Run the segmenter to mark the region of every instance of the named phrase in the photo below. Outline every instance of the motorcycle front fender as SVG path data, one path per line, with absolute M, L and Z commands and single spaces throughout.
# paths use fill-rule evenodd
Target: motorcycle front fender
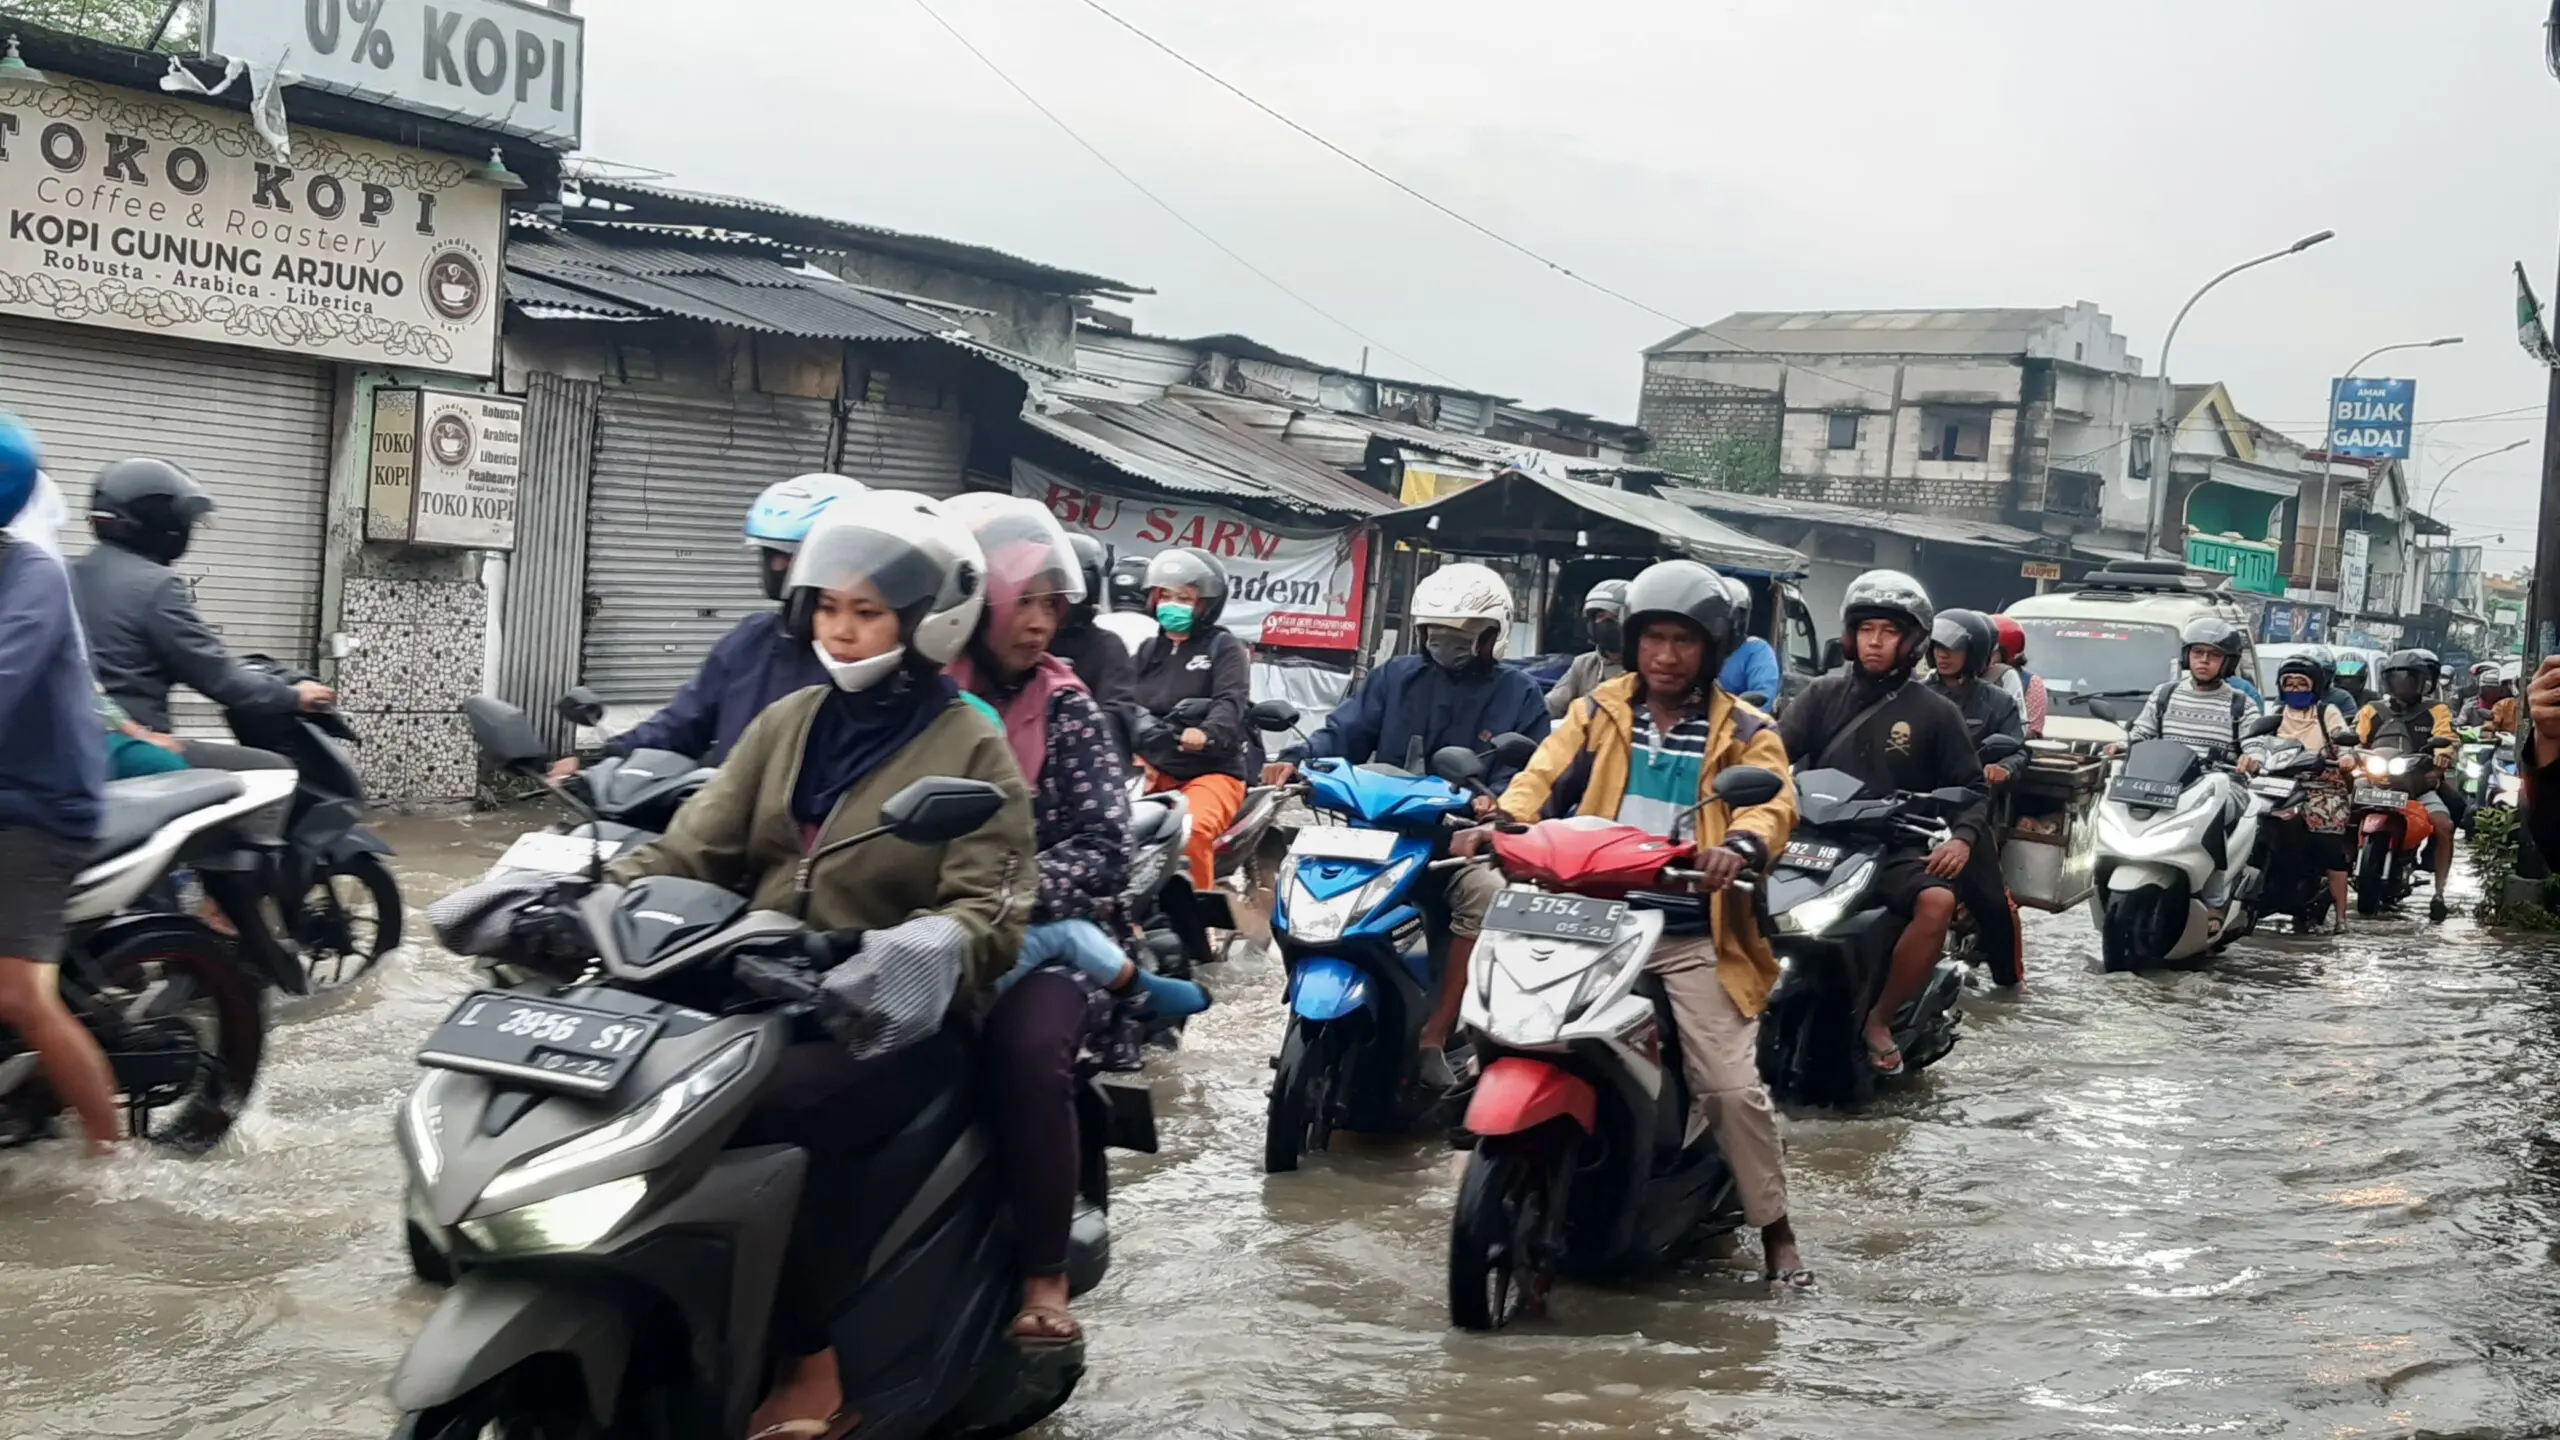
M 348 829 L 322 852 L 329 865 L 343 864 L 361 854 L 389 856 L 396 852 L 368 826 L 359 824 Z
M 1488 1064 L 1477 1080 L 1466 1114 L 1465 1127 L 1481 1139 L 1523 1133 L 1556 1118 L 1570 1118 L 1587 1134 L 1597 1132 L 1597 1091 L 1590 1082 L 1558 1066 L 1534 1059 L 1507 1055 Z
M 1340 1019 L 1373 1005 L 1370 979 L 1361 967 L 1339 956 L 1319 955 L 1302 961 L 1292 973 L 1289 984 L 1289 1002 L 1292 1012 L 1302 1020 L 1320 1023 Z
M 559 1353 L 572 1359 L 579 1372 L 591 1412 L 602 1427 L 610 1427 L 630 1355 L 631 1331 L 621 1312 L 602 1295 L 477 1272 L 465 1274 L 447 1293 L 405 1354 L 391 1381 L 390 1398 L 400 1411 L 414 1413 L 450 1406 L 537 1357 Z
M 2105 877 L 2104 891 L 2109 894 L 2124 894 L 2148 888 L 2167 890 L 2184 885 L 2192 893 L 2201 887 L 2201 880 L 2191 875 L 2185 868 L 2164 862 L 2146 861 L 2124 861 L 2117 864 Z

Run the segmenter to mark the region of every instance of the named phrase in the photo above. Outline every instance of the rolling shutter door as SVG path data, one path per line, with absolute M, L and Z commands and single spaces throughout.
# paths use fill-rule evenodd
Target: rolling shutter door
M 893 405 L 853 404 L 844 408 L 838 472 L 875 488 L 911 490 L 937 496 L 955 495 L 962 489 L 968 446 L 967 424 L 958 413 Z
M 84 516 L 91 478 L 108 462 L 141 454 L 168 459 L 188 469 L 216 497 L 218 512 L 177 568 L 191 579 L 200 614 L 235 656 L 260 652 L 299 665 L 313 664 L 325 528 L 328 450 L 335 414 L 326 364 L 278 354 L 137 336 L 108 330 L 0 320 L 0 405 L 32 425 L 44 446 L 47 470 L 62 487 L 74 517 L 63 536 L 67 552 L 83 553 L 91 543 Z M 182 689 L 173 720 L 186 733 L 227 739 L 217 710 Z
M 608 703 L 661 705 L 691 676 L 717 640 L 747 615 L 769 607 L 741 533 L 745 514 L 760 491 L 776 481 L 825 468 L 833 412 L 830 402 L 752 394 L 707 398 L 662 395 L 609 386 L 602 391 L 595 418 L 595 459 L 588 504 L 585 594 L 590 608 L 582 653 L 582 679 Z

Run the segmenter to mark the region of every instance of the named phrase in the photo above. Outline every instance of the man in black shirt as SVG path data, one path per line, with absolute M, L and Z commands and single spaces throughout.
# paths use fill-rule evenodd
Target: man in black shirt
M 1990 618 L 1970 609 L 1941 610 L 1933 620 L 1924 684 L 1953 702 L 1964 716 L 1976 750 L 1994 737 L 2012 738 L 2022 749 L 2004 764 L 1984 765 L 1984 781 L 1995 798 L 2011 789 L 2024 762 L 2025 720 L 2015 695 L 1988 678 L 1989 667 L 1999 651 L 1999 632 Z M 1989 963 L 1997 985 L 2015 986 L 2023 975 L 2022 931 L 2003 876 L 1995 823 L 1984 828 L 1990 842 L 1975 849 L 1956 887 L 1960 903 L 1973 918 L 1979 954 Z
M 1107 557 L 1099 541 L 1080 533 L 1069 535 L 1087 586 L 1086 599 L 1070 609 L 1065 623 L 1052 640 L 1048 649 L 1072 667 L 1100 707 L 1115 721 L 1125 744 L 1135 725 L 1134 668 L 1129 649 L 1119 637 L 1095 623 L 1105 595 Z
M 1785 712 L 1779 731 L 1799 773 L 1832 768 L 1858 777 L 1870 796 L 1962 786 L 1983 789 L 1982 767 L 1962 713 L 1946 698 L 1909 681 L 1930 633 L 1934 608 L 1917 580 L 1900 572 L 1879 569 L 1860 576 L 1844 593 L 1842 624 L 1850 664 L 1816 681 Z M 1943 947 L 1957 905 L 1953 885 L 1976 851 L 1990 849 L 1986 790 L 1982 800 L 1951 820 L 1952 839 L 1932 850 L 1889 853 L 1875 883 L 1886 904 L 1909 922 L 1893 953 L 1891 971 L 1865 1025 L 1866 1044 L 1879 1074 L 1900 1074 L 1904 1061 L 1892 1038 L 1891 1019 L 1923 986 Z

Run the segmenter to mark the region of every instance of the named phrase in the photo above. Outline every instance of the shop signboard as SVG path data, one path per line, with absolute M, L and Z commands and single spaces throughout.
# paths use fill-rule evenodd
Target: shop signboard
M 1014 493 L 1042 502 L 1069 532 L 1091 534 L 1117 557 L 1147 556 L 1178 547 L 1200 548 L 1218 557 L 1227 569 L 1231 591 L 1220 623 L 1249 643 L 1346 651 L 1357 649 L 1366 576 L 1367 534 L 1361 530 L 1283 531 L 1221 507 L 1138 499 L 1098 490 L 1030 462 L 1015 462 Z
M 2408 459 L 2410 452 L 2415 380 L 2341 378 L 2333 382 L 2329 451 L 2336 456 L 2370 459 Z
M 343 361 L 487 375 L 494 369 L 501 297 L 502 192 L 480 179 L 465 159 L 294 126 L 289 160 L 276 157 L 243 114 L 58 76 L 44 87 L 0 88 L 0 314 L 310 355 Z
M 522 137 L 562 150 L 575 149 L 581 138 L 583 18 L 517 0 L 211 0 L 204 47 L 208 53 L 261 66 L 276 65 L 294 74 L 294 84 L 358 97 L 377 104 Z
M 506 551 L 513 549 L 524 402 L 498 395 L 425 389 L 387 388 L 375 391 L 367 528 L 368 540 L 399 540 L 418 545 Z

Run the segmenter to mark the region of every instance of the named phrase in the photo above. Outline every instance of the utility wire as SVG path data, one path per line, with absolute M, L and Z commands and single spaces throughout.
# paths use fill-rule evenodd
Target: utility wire
M 932 20 L 1018 96 L 1116 176 L 1222 254 L 1295 302 L 1380 352 L 1392 356 L 1455 387 L 1459 382 L 1370 336 L 1264 270 L 1184 214 L 1096 146 L 1003 69 L 926 0 L 914 1 Z

